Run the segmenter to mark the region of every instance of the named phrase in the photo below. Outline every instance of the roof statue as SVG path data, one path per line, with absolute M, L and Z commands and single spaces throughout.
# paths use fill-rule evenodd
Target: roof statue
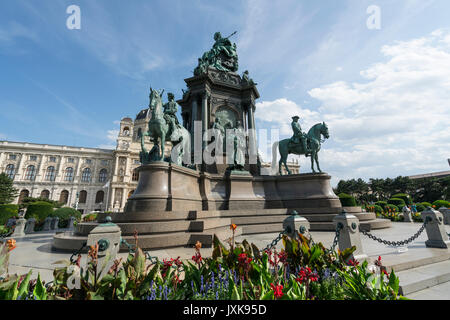
M 233 32 L 230 36 L 223 38 L 220 32 L 215 32 L 214 37 L 215 43 L 211 49 L 203 54 L 201 58 L 198 59 L 198 65 L 195 69 L 193 74 L 197 76 L 205 73 L 209 66 L 218 70 L 230 72 L 236 72 L 238 69 L 238 57 L 236 49 L 236 44 L 231 42 L 229 38 L 237 32 Z

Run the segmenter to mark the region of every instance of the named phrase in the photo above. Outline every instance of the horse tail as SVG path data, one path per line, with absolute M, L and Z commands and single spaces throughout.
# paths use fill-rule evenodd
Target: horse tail
M 277 149 L 279 146 L 279 141 L 276 141 L 272 146 L 272 159 L 271 172 L 274 176 L 278 171 L 277 166 Z

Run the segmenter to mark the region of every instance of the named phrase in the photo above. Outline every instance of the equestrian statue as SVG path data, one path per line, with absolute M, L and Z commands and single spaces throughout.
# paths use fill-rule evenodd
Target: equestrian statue
M 168 101 L 163 107 L 162 98 L 163 90 L 158 91 L 150 88 L 150 97 L 149 107 L 151 114 L 151 118 L 148 125 L 148 131 L 141 135 L 141 163 L 146 164 L 155 161 L 164 161 L 164 156 L 165 142 L 169 140 L 173 144 L 171 156 L 171 161 L 178 165 L 183 165 L 183 158 L 186 152 L 190 152 L 190 147 L 191 141 L 190 134 L 187 129 L 180 125 L 176 116 L 178 106 L 174 99 L 173 93 L 168 93 Z M 150 152 L 147 152 L 144 145 L 144 136 L 150 136 L 150 140 L 155 144 Z
M 325 141 L 320 139 L 322 135 L 327 140 L 329 136 L 328 128 L 325 122 L 314 125 L 306 134 L 302 132 L 299 122 L 298 124 L 299 116 L 294 116 L 291 124 L 293 131 L 293 136 L 289 139 L 285 139 L 274 143 L 272 147 L 272 172 L 275 172 L 277 156 L 276 150 L 277 146 L 281 157 L 278 164 L 278 171 L 281 176 L 282 174 L 282 164 L 284 164 L 285 168 L 289 175 L 292 174 L 287 165 L 287 158 L 289 154 L 303 155 L 311 157 L 311 168 L 313 173 L 316 173 L 314 166 L 314 161 L 320 174 L 322 172 L 319 165 L 318 154 L 321 148 L 321 144 Z

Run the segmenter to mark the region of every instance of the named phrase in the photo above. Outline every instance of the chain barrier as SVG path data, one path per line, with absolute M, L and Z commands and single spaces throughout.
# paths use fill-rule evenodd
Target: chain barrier
M 72 264 L 76 262 L 76 260 L 74 260 L 74 257 L 79 255 L 83 249 L 87 246 L 87 242 L 84 242 L 79 250 L 73 253 L 70 258 L 70 261 Z
M 159 263 L 162 264 L 164 263 L 160 262 L 156 256 L 151 256 L 149 252 L 148 251 L 144 252 L 144 253 L 147 259 L 153 264 Z M 121 240 L 121 244 L 123 244 L 127 246 L 130 254 L 135 252 L 135 249 L 133 249 L 133 245 L 129 244 L 126 240 L 122 238 Z
M 369 237 L 369 238 L 385 245 L 396 247 L 404 246 L 408 244 L 417 239 L 420 235 L 425 229 L 426 226 L 429 221 L 427 219 L 420 228 L 414 235 L 407 239 L 402 241 L 392 241 L 384 240 L 369 233 L 368 231 L 360 230 L 361 233 Z
M 273 239 L 271 243 L 264 248 L 265 249 L 260 250 L 260 252 L 265 252 L 263 251 L 269 250 L 276 246 L 278 243 L 282 238 L 282 237 L 286 232 L 286 230 L 284 230 L 280 232 L 277 237 Z
M 335 248 L 339 241 L 340 233 L 340 232 L 343 227 L 344 226 L 340 223 L 338 223 L 336 227 L 335 233 L 335 237 L 334 239 L 330 250 L 333 252 L 335 251 Z

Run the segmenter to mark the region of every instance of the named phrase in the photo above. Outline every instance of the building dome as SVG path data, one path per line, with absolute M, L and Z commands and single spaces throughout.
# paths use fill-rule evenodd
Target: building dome
M 136 120 L 146 119 L 148 114 L 149 109 L 147 108 L 142 110 L 137 114 L 135 121 Z

